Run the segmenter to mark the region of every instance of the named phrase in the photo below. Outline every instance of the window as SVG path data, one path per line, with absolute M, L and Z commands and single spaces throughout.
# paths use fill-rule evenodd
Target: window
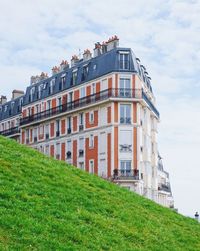
M 84 170 L 84 162 L 79 162 L 79 168 L 82 170 Z
M 60 97 L 57 99 L 57 103 L 60 108 L 62 105 L 62 99 Z
M 126 176 L 130 176 L 131 174 L 131 160 L 121 160 L 120 163 L 120 170 L 122 175 Z
M 36 105 L 36 113 L 39 113 L 40 111 L 40 106 L 38 105 Z
M 92 174 L 94 174 L 94 160 L 90 160 L 89 163 L 89 172 Z
M 68 101 L 71 102 L 73 101 L 73 92 L 70 92 L 68 95 Z
M 37 140 L 37 127 L 35 127 L 33 131 L 34 142 L 38 141 Z
M 86 66 L 83 66 L 82 78 L 82 82 L 83 81 L 87 78 L 89 70 L 89 69 L 88 65 L 84 65 Z
M 52 79 L 50 82 L 50 86 L 49 93 L 52 94 L 54 89 L 55 83 L 55 79 Z
M 48 100 L 47 103 L 47 110 L 51 109 L 51 100 Z
M 42 98 L 41 97 L 43 86 L 44 85 L 40 85 L 38 88 L 38 99 Z
M 83 125 L 83 113 L 80 113 L 79 116 L 79 125 Z
M 33 87 L 30 91 L 30 102 L 32 102 L 34 97 L 35 91 L 35 87 Z
M 120 53 L 119 56 L 120 69 L 125 70 L 129 70 L 130 66 L 129 65 L 129 53 Z
M 79 131 L 83 130 L 84 128 L 84 117 L 83 113 L 80 113 L 79 116 Z
M 71 153 L 72 149 L 72 145 L 71 140 L 68 140 L 67 143 L 67 148 L 66 157 L 67 159 L 71 159 L 72 154 Z
M 67 133 L 70 134 L 71 132 L 71 117 L 68 117 L 67 120 Z
M 92 133 L 89 138 L 89 147 L 92 148 L 94 147 L 94 135 Z
M 94 122 L 94 112 L 93 111 L 89 113 L 89 122 L 92 123 Z
M 82 87 L 80 90 L 80 98 L 81 98 L 85 97 L 86 91 L 85 92 L 85 87 Z
M 44 131 L 44 127 L 41 125 L 39 128 L 39 135 L 43 135 Z
M 129 78 L 120 78 L 120 96 L 123 97 L 130 97 L 131 95 L 131 89 L 130 91 L 131 87 L 131 82 Z
M 60 120 L 56 120 L 56 137 L 59 137 L 60 133 Z
M 57 143 L 56 146 L 56 159 L 60 159 L 60 143 Z
M 125 124 L 130 124 L 131 122 L 131 105 L 129 105 L 121 104 L 120 107 L 120 123 Z
M 49 155 L 49 145 L 46 145 L 45 148 L 45 154 L 48 155 Z
M 77 82 L 77 71 L 78 70 L 72 72 L 72 85 L 75 85 Z
M 49 124 L 46 124 L 45 127 L 45 131 L 46 139 L 49 139 L 49 131 L 50 127 Z
M 80 138 L 79 139 L 79 149 L 82 150 L 84 149 L 84 138 L 82 137 Z
M 60 90 L 63 90 L 64 88 L 64 87 L 66 80 L 66 75 L 62 75 L 61 78 L 61 83 Z
M 93 82 L 91 90 L 91 94 L 95 94 L 96 90 L 96 84 L 94 83 Z

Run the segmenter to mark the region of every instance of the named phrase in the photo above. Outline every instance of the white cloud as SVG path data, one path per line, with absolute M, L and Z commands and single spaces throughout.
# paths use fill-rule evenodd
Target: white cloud
M 25 89 L 29 81 L 31 75 L 39 74 L 42 70 L 50 72 L 51 67 L 59 63 L 63 59 L 70 60 L 71 56 L 87 48 L 93 49 L 94 42 L 104 40 L 115 34 L 119 35 L 122 46 L 131 47 L 137 56 L 139 56 L 152 78 L 152 85 L 157 98 L 158 108 L 161 112 L 161 119 L 159 139 L 161 153 L 164 157 L 164 162 L 171 175 L 175 198 L 178 207 L 186 214 L 191 214 L 196 210 L 200 210 L 200 205 L 196 204 L 196 191 L 200 190 L 196 177 L 200 175 L 198 168 L 198 148 L 200 144 L 199 117 L 199 92 L 200 80 L 199 76 L 200 66 L 200 35 L 199 31 L 200 23 L 199 13 L 200 9 L 200 1 L 181 1 L 169 0 L 165 1 L 153 0 L 146 1 L 126 0 L 114 3 L 110 0 L 95 1 L 89 0 L 82 1 L 78 0 L 71 1 L 61 0 L 54 1 L 44 0 L 27 1 L 23 0 L 16 0 L 14 5 L 9 1 L 0 0 L 0 69 L 1 73 L 0 88 L 0 94 L 10 95 L 13 88 Z M 184 202 L 187 195 L 190 199 L 189 203 Z

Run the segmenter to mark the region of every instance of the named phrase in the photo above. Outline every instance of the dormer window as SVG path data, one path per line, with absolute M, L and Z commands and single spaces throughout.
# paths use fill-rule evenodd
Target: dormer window
M 35 87 L 33 87 L 30 91 L 30 102 L 32 102 L 34 97 L 35 91 Z
M 89 66 L 88 65 L 84 65 L 86 66 L 83 66 L 82 79 L 82 81 L 86 80 L 86 79 L 88 75 L 89 70 Z
M 120 69 L 124 70 L 128 70 L 130 69 L 130 65 L 129 52 L 120 52 L 119 57 L 119 65 Z
M 65 82 L 66 84 L 66 74 L 64 74 L 61 76 L 60 89 L 61 90 L 65 89 L 64 88 Z
M 11 105 L 11 109 L 13 110 L 15 102 L 12 102 Z
M 38 88 L 38 99 L 40 99 L 42 94 L 43 85 L 40 85 Z
M 49 93 L 52 94 L 54 89 L 55 83 L 55 79 L 52 79 L 50 82 L 50 86 Z
M 74 70 L 72 73 L 72 85 L 75 85 L 77 82 L 77 70 Z
M 6 112 L 8 107 L 6 104 L 4 107 L 4 112 Z

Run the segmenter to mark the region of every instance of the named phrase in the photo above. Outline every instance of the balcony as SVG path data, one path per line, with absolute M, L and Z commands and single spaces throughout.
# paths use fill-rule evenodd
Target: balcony
M 166 192 L 171 193 L 171 189 L 170 184 L 165 184 L 162 183 L 158 184 L 158 190 L 160 191 L 162 191 Z
M 113 175 L 113 179 L 116 180 L 139 180 L 139 170 L 133 169 L 126 170 L 122 169 L 115 169 Z
M 16 134 L 19 134 L 20 133 L 19 128 L 20 127 L 14 127 L 9 129 L 8 129 L 0 132 L 0 135 L 5 136 L 12 136 Z
M 48 110 L 25 117 L 20 119 L 20 126 L 32 123 L 34 123 L 43 119 L 46 119 L 53 116 L 56 116 L 65 112 L 69 112 L 75 110 L 79 108 L 85 107 L 89 105 L 108 100 L 108 99 L 113 98 L 139 99 L 143 99 L 149 106 L 156 115 L 158 117 L 159 117 L 159 113 L 154 106 L 145 93 L 140 89 L 131 89 L 115 88 L 111 88 L 89 96 L 81 98 L 72 102 L 67 103 Z

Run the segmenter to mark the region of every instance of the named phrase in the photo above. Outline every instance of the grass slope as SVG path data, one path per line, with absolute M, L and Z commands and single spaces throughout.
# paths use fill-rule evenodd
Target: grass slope
M 1 200 L 0 215 L 0 250 L 7 250 L 113 250 L 117 251 L 126 250 L 151 250 L 155 251 L 168 250 L 185 250 L 190 251 L 200 250 L 200 224 L 191 219 L 182 216 L 168 209 L 161 207 L 153 202 L 128 191 L 101 179 L 60 162 L 44 156 L 36 151 L 24 146 L 20 145 L 13 141 L 0 137 L 0 196 Z

